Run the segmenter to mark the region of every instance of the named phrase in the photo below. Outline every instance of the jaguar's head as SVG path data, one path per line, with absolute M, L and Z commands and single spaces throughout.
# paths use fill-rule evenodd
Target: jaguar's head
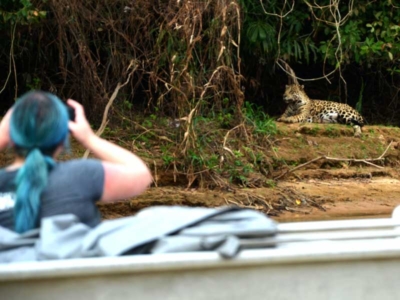
M 304 87 L 303 85 L 295 84 L 288 84 L 290 85 L 286 85 L 286 88 L 283 96 L 283 100 L 288 104 L 300 104 L 304 102 L 307 98 L 306 93 L 305 95 Z

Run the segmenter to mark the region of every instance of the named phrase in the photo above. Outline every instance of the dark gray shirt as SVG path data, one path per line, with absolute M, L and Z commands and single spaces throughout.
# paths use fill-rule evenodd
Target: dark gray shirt
M 49 174 L 48 184 L 41 196 L 41 203 L 40 218 L 62 214 L 70 213 L 75 215 L 79 218 L 81 222 L 93 227 L 100 223 L 101 217 L 98 209 L 95 203 L 101 198 L 104 184 L 104 170 L 100 160 L 89 159 L 87 160 L 72 160 L 64 162 L 58 162 Z M 18 171 L 7 171 L 3 169 L 0 172 L 0 225 L 10 229 L 14 229 L 14 224 L 13 209 L 15 201 L 15 177 Z

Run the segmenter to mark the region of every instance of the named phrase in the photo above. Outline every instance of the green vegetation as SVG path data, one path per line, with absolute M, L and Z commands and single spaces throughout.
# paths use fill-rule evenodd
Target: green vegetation
M 39 9 L 35 7 L 31 0 L 2 0 L 0 6 L 0 14 L 2 18 L 2 22 L 0 24 L 0 28 L 5 29 L 9 29 L 17 25 L 28 25 L 38 23 L 45 18 L 46 18 L 47 12 Z M 46 2 L 45 0 L 41 2 Z
M 325 98 L 350 102 L 360 110 L 365 106 L 373 107 L 375 103 L 374 93 L 379 93 L 379 105 L 390 112 L 393 107 L 392 100 L 397 93 L 400 70 L 397 62 L 400 57 L 400 7 L 391 0 L 334 2 L 330 0 L 319 1 L 318 6 L 304 0 L 291 2 L 274 0 L 265 2 L 256 0 L 221 1 L 209 3 L 205 1 L 166 3 L 119 0 L 114 1 L 42 0 L 5 0 L 0 3 L 1 32 L 0 65 L 9 74 L 0 81 L 3 96 L 17 95 L 29 89 L 39 88 L 55 91 L 63 97 L 74 96 L 92 108 L 91 119 L 97 120 L 116 84 L 124 80 L 128 72 L 128 66 L 131 62 L 132 84 L 123 90 L 126 103 L 137 102 L 151 110 L 176 117 L 186 116 L 193 110 L 212 110 L 226 127 L 233 127 L 242 121 L 240 117 L 220 112 L 235 107 L 243 108 L 244 102 L 268 94 L 266 113 L 274 115 L 278 113 L 277 107 L 270 102 L 281 96 L 282 81 L 286 82 L 286 73 L 273 65 L 278 57 L 284 59 L 301 71 L 312 67 L 315 71 L 303 77 L 318 77 L 328 74 L 340 91 L 324 90 Z M 355 79 L 353 74 L 362 75 Z M 365 110 L 364 114 L 373 113 Z
M 124 147 L 133 149 L 143 157 L 148 158 L 150 162 L 156 166 L 159 172 L 172 172 L 175 176 L 182 175 L 186 177 L 189 185 L 215 187 L 223 187 L 231 185 L 238 185 L 243 187 L 266 186 L 272 186 L 273 179 L 272 168 L 270 164 L 270 140 L 274 139 L 277 131 L 275 122 L 262 112 L 261 108 L 254 105 L 244 104 L 248 109 L 244 114 L 245 118 L 242 123 L 234 128 L 227 129 L 213 114 L 195 117 L 191 128 L 193 137 L 193 146 L 188 148 L 183 153 L 182 140 L 188 129 L 187 120 L 175 121 L 168 117 L 159 117 L 155 118 L 153 114 L 146 116 L 139 116 L 134 120 L 125 119 L 123 128 L 111 124 L 116 124 L 124 110 L 124 104 L 122 103 L 114 108 L 117 113 L 104 133 L 105 137 L 123 144 Z M 237 113 L 233 109 L 232 116 Z
M 280 58 L 288 62 L 301 78 L 321 77 L 320 81 L 305 82 L 306 90 L 312 98 L 334 99 L 343 102 L 348 102 L 363 114 L 369 122 L 397 125 L 400 120 L 398 97 L 400 69 L 400 19 L 399 6 L 391 0 L 377 1 L 344 1 L 320 0 L 317 7 L 309 1 L 247 0 L 196 1 L 110 0 L 101 1 L 61 0 L 1 0 L 0 5 L 0 66 L 5 75 L 0 80 L 0 106 L 3 111 L 9 107 L 17 96 L 31 89 L 44 89 L 55 93 L 64 99 L 72 97 L 83 103 L 94 126 L 100 123 L 104 109 L 113 92 L 117 91 L 117 98 L 110 112 L 111 120 L 105 134 L 115 137 L 115 130 L 120 135 L 116 142 L 141 151 L 150 158 L 149 149 L 159 151 L 158 164 L 188 178 L 189 184 L 200 183 L 205 178 L 212 179 L 216 187 L 230 182 L 244 186 L 271 185 L 273 171 L 285 165 L 287 160 L 280 156 L 282 149 L 274 139 L 282 133 L 271 117 L 282 113 L 284 106 L 281 100 L 287 76 L 275 62 Z M 293 152 L 320 147 L 307 138 L 322 135 L 334 139 L 352 131 L 332 126 L 323 127 L 318 125 L 300 129 L 301 137 L 293 137 Z M 126 83 L 121 90 L 115 88 Z

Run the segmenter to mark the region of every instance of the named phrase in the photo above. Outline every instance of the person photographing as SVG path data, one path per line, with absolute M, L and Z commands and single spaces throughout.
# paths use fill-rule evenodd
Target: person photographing
M 135 154 L 96 135 L 91 128 L 86 118 L 83 106 L 70 98 L 67 103 L 75 118 L 71 120 L 66 106 L 56 95 L 42 91 L 31 91 L 19 98 L 0 123 L 0 151 L 12 146 L 15 153 L 15 159 L 11 164 L 0 170 L 0 225 L 20 233 L 39 227 L 41 218 L 70 213 L 77 216 L 81 222 L 93 227 L 101 222 L 100 213 L 96 205 L 97 201 L 108 202 L 130 198 L 144 192 L 152 181 L 152 175 L 145 163 Z M 61 162 L 57 162 L 57 157 L 69 144 L 70 133 L 77 141 L 92 152 L 96 159 L 77 159 Z

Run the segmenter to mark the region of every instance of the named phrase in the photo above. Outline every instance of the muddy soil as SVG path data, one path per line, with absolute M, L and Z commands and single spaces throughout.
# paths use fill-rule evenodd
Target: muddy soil
M 187 190 L 180 187 L 152 187 L 144 194 L 134 199 L 111 204 L 103 204 L 99 205 L 105 219 L 111 219 L 131 215 L 145 207 L 157 205 L 179 205 L 209 207 L 216 207 L 224 205 L 241 205 L 262 210 L 276 220 L 282 222 L 295 221 L 325 220 L 359 218 L 368 218 L 389 217 L 395 206 L 400 205 L 400 180 L 388 177 L 379 177 L 364 179 L 331 179 L 327 180 L 315 179 L 300 181 L 284 181 L 279 183 L 277 187 L 272 188 L 241 189 L 233 191 L 216 191 L 193 189 Z M 293 202 L 298 204 L 297 208 L 289 205 L 272 214 L 266 209 L 260 205 L 251 205 L 251 199 L 255 197 L 271 202 L 269 203 L 279 202 L 283 194 L 289 192 L 298 196 Z
M 214 207 L 225 205 L 237 205 L 261 210 L 273 218 L 281 222 L 292 221 L 324 220 L 358 218 L 374 218 L 390 216 L 393 209 L 400 204 L 400 178 L 398 170 L 400 159 L 398 147 L 400 139 L 400 129 L 391 127 L 367 126 L 363 128 L 364 135 L 362 139 L 352 137 L 352 128 L 339 125 L 289 125 L 279 124 L 280 135 L 274 142 L 274 150 L 271 154 L 275 160 L 285 161 L 287 167 L 278 167 L 275 171 L 276 184 L 268 188 L 251 188 L 231 187 L 227 189 L 203 189 L 161 184 L 157 187 L 151 187 L 144 195 L 132 200 L 112 204 L 100 205 L 104 218 L 108 219 L 131 215 L 141 208 L 154 205 L 180 205 Z M 320 159 L 312 161 L 321 156 L 326 156 L 332 159 Z M 164 173 L 162 177 L 167 178 L 172 174 Z

